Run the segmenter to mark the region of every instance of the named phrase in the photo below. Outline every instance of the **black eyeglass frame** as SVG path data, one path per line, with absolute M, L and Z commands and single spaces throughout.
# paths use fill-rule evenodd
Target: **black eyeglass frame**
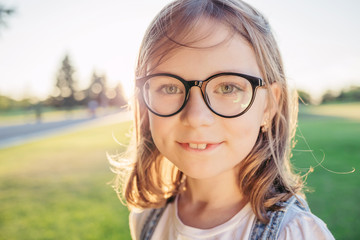
M 211 76 L 204 80 L 190 80 L 188 81 L 176 75 L 168 73 L 159 73 L 153 74 L 143 77 L 136 79 L 136 86 L 140 89 L 142 98 L 147 108 L 154 114 L 161 117 L 169 117 L 175 115 L 181 111 L 186 105 L 188 101 L 190 94 L 190 89 L 195 86 L 199 87 L 201 90 L 202 96 L 208 108 L 215 114 L 222 117 L 227 118 L 232 118 L 240 116 L 246 113 L 251 107 L 254 101 L 256 93 L 258 87 L 262 87 L 265 86 L 265 82 L 261 78 L 248 75 L 240 73 L 230 72 L 223 72 Z M 243 111 L 238 114 L 228 116 L 217 113 L 210 105 L 206 97 L 205 90 L 206 86 L 211 80 L 220 76 L 225 76 L 231 75 L 234 76 L 238 76 L 247 79 L 250 83 L 252 87 L 252 97 L 249 105 Z M 160 114 L 152 110 L 150 106 L 147 103 L 144 97 L 144 91 L 143 87 L 148 79 L 158 76 L 165 76 L 174 78 L 182 82 L 185 88 L 185 96 L 184 101 L 181 107 L 175 112 L 171 114 Z

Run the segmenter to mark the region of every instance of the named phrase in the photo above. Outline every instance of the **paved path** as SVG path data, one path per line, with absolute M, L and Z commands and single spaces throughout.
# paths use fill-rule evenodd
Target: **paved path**
M 119 112 L 121 113 L 112 114 L 100 117 L 94 118 L 89 118 L 71 119 L 60 121 L 40 123 L 35 123 L 9 126 L 5 127 L 0 127 L 0 149 L 22 144 L 28 142 L 61 133 L 69 132 L 83 128 L 91 126 L 112 124 L 113 123 L 119 123 L 124 121 L 131 120 L 131 114 L 128 112 Z

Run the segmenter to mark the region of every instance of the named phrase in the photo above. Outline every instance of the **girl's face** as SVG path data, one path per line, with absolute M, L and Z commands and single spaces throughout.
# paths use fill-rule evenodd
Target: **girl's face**
M 249 154 L 257 139 L 260 127 L 267 115 L 266 110 L 266 89 L 258 88 L 254 102 L 250 109 L 243 115 L 233 118 L 223 118 L 213 113 L 207 106 L 203 99 L 200 88 L 194 86 L 190 91 L 190 97 L 184 109 L 179 113 L 170 117 L 160 117 L 149 112 L 149 120 L 152 137 L 159 151 L 186 175 L 192 178 L 203 179 L 217 176 L 221 174 L 234 174 L 237 165 Z M 180 47 L 167 60 L 157 67 L 152 73 L 169 73 L 177 75 L 187 80 L 203 80 L 212 75 L 222 72 L 236 72 L 254 76 L 262 77 L 256 61 L 255 53 L 248 43 L 240 36 L 235 34 L 228 40 L 218 44 L 230 36 L 231 33 L 225 25 L 216 24 L 216 26 L 206 38 L 196 43 L 196 48 Z M 205 23 L 200 28 L 213 28 L 215 27 Z M 205 29 L 200 29 L 193 32 L 200 32 Z

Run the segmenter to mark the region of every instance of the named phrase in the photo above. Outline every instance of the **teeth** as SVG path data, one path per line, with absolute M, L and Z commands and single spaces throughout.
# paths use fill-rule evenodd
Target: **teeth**
M 201 144 L 189 143 L 189 147 L 195 149 L 203 150 L 206 149 L 207 145 L 208 144 Z
M 195 149 L 199 148 L 197 146 L 197 144 L 191 143 L 190 144 L 189 142 L 189 147 Z
M 198 144 L 198 149 L 204 150 L 206 148 L 207 144 Z

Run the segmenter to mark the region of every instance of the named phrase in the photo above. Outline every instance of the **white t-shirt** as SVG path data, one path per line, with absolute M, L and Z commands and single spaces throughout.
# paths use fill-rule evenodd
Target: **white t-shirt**
M 164 211 L 151 239 L 162 240 L 198 240 L 237 239 L 249 239 L 253 223 L 255 219 L 255 215 L 253 212 L 249 203 L 228 221 L 220 225 L 210 229 L 200 229 L 188 226 L 182 223 L 178 216 L 177 209 L 177 197 L 175 201 L 169 204 Z M 279 239 L 294 239 L 298 240 L 305 239 L 334 239 L 334 238 L 322 220 L 317 217 L 310 212 L 303 211 L 297 208 L 290 208 L 283 220 L 283 224 L 280 227 L 280 232 Z M 152 209 L 147 209 L 139 212 L 131 211 L 129 218 L 129 222 L 131 234 L 133 240 L 140 240 L 140 234 L 143 226 Z

